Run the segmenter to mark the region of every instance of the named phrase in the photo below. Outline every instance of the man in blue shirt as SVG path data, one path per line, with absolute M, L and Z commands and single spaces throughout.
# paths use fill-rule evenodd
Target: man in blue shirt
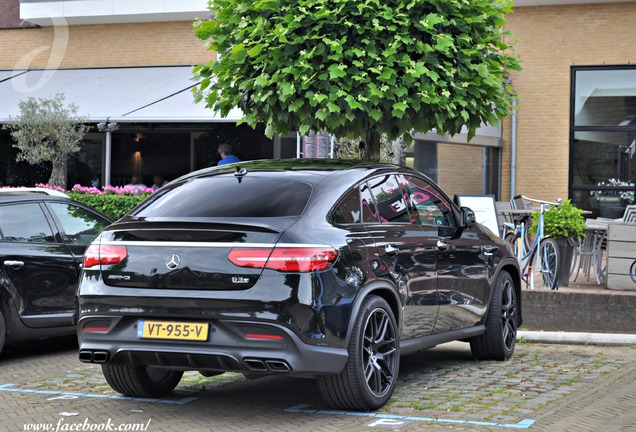
M 218 146 L 218 152 L 222 159 L 216 165 L 222 165 L 240 162 L 240 159 L 235 156 L 232 152 L 233 151 L 231 145 L 223 143 Z

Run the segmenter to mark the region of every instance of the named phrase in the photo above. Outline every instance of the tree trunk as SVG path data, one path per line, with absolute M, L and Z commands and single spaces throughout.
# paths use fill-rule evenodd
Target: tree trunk
M 365 142 L 365 149 L 364 160 L 375 162 L 379 162 L 380 160 L 381 134 L 374 130 L 370 130 L 367 134 Z
M 51 186 L 57 186 L 66 189 L 67 177 L 67 156 L 62 156 L 56 155 L 52 162 L 52 169 L 51 176 L 48 183 Z

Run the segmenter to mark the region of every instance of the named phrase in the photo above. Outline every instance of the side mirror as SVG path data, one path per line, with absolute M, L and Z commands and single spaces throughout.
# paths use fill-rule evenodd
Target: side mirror
M 464 228 L 470 228 L 475 225 L 476 221 L 475 213 L 469 208 L 467 207 L 461 207 L 461 212 L 460 216 L 461 220 L 461 227 Z

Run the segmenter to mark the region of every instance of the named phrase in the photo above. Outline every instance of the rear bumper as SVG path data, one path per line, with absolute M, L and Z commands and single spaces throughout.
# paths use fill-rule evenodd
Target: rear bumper
M 137 336 L 137 318 L 122 316 L 88 314 L 81 317 L 78 326 L 78 336 L 80 348 L 80 361 L 91 363 L 129 364 L 162 367 L 180 370 L 192 370 L 216 372 L 221 371 L 228 371 L 273 374 L 291 374 L 299 376 L 339 373 L 345 365 L 348 357 L 346 348 L 307 344 L 285 326 L 270 322 L 242 320 L 209 320 L 209 340 L 199 342 L 191 341 L 144 339 Z M 253 339 L 246 336 L 246 330 L 278 335 L 278 339 Z M 94 322 L 108 323 L 108 330 L 88 331 Z

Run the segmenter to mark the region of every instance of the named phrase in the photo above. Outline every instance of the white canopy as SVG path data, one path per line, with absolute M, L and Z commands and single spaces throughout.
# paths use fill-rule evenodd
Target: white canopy
M 41 98 L 50 97 L 59 91 L 64 94 L 66 103 L 75 103 L 79 109 L 79 114 L 88 118 L 91 123 L 109 120 L 116 122 L 215 122 L 223 121 L 235 122 L 242 118 L 241 110 L 235 109 L 225 118 L 205 107 L 204 103 L 194 103 L 191 88 L 197 83 L 192 80 L 192 66 L 164 66 L 162 67 L 134 67 L 37 70 L 0 70 L 0 124 L 9 118 L 19 115 L 18 103 L 28 97 Z

